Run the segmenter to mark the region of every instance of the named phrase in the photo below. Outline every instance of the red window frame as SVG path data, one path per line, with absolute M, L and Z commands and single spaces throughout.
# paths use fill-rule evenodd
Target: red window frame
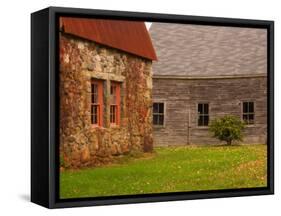
M 120 125 L 120 83 L 111 81 L 110 86 L 110 124 L 113 125 Z
M 94 126 L 102 126 L 103 124 L 103 82 L 102 80 L 92 79 L 91 82 L 91 109 L 90 107 L 91 115 L 91 124 Z

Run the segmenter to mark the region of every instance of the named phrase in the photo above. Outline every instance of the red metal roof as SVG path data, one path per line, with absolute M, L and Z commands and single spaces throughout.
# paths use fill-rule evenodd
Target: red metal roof
M 136 21 L 110 20 L 103 19 L 79 18 L 62 17 L 60 20 L 60 27 L 62 27 L 65 33 L 67 33 L 105 45 L 139 56 L 152 60 L 157 60 L 156 54 L 152 44 L 150 36 L 143 21 Z

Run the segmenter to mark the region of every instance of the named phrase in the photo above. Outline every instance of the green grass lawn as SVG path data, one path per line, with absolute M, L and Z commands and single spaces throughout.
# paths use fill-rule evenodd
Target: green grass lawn
M 60 198 L 90 197 L 132 194 L 140 194 L 183 191 L 192 191 L 221 189 L 240 188 L 263 187 L 267 185 L 266 145 L 244 145 L 242 146 L 217 146 L 209 147 L 205 146 L 197 147 L 163 147 L 155 149 L 155 153 L 140 155 L 136 158 L 128 156 L 121 158 L 117 163 L 103 167 L 82 169 L 83 170 L 68 170 L 61 172 L 60 179 Z

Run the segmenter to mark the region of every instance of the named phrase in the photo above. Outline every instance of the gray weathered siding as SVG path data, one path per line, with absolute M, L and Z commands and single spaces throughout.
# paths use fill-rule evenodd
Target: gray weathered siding
M 194 144 L 214 144 L 219 143 L 216 139 L 212 138 L 208 131 L 208 127 L 197 127 L 197 103 L 204 102 L 209 103 L 209 107 L 210 121 L 215 118 L 229 114 L 241 116 L 242 112 L 241 105 L 242 101 L 255 101 L 255 124 L 250 126 L 246 126 L 245 132 L 244 143 L 266 143 L 267 131 L 267 90 L 266 76 L 262 77 L 242 78 L 197 79 L 169 79 L 153 78 L 153 102 L 162 101 L 165 103 L 165 123 L 164 127 L 154 127 L 153 131 L 154 145 L 171 145 Z

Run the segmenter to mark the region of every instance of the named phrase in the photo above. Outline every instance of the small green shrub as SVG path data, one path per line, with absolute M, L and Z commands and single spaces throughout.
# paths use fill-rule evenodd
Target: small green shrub
M 245 124 L 238 117 L 229 115 L 227 115 L 221 118 L 214 119 L 210 124 L 209 130 L 213 135 L 215 137 L 222 141 L 226 141 L 227 145 L 231 145 L 233 141 L 237 140 L 238 141 L 242 141 L 243 137 L 243 136 L 242 132 L 245 127 Z

